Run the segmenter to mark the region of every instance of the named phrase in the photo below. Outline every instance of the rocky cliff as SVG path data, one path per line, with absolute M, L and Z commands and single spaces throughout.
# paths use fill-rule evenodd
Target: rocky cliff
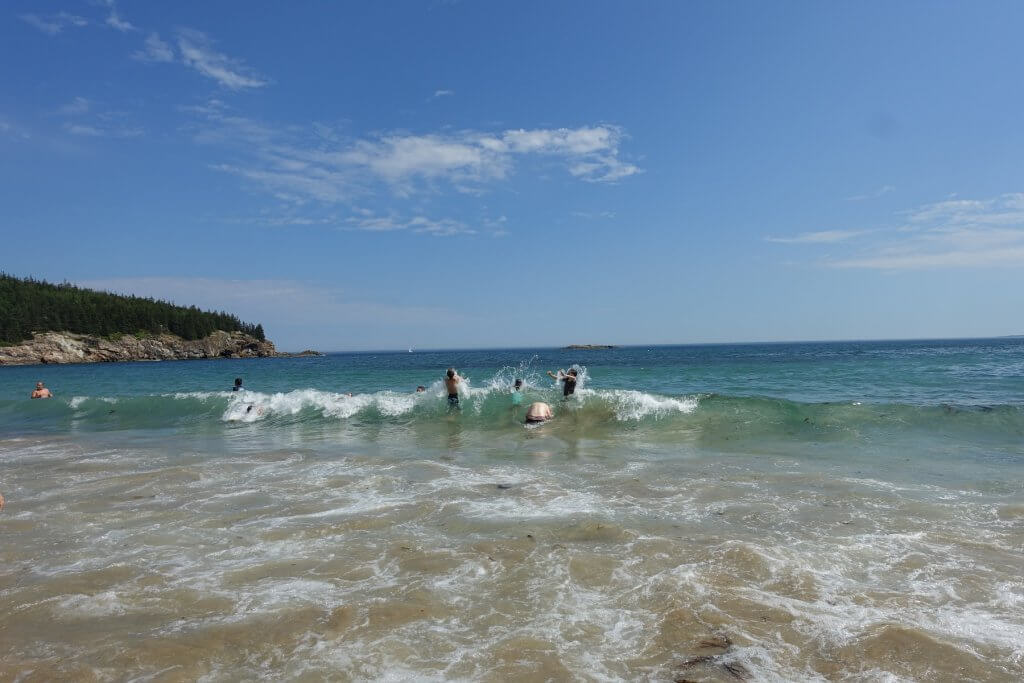
M 294 355 L 276 351 L 273 342 L 260 340 L 242 333 L 217 331 L 204 338 L 190 341 L 168 334 L 138 338 L 132 334 L 113 339 L 63 332 L 36 333 L 32 339 L 13 346 L 0 346 L 0 365 L 20 365 L 44 363 L 78 363 L 127 361 L 273 357 Z M 313 352 L 304 352 L 299 355 L 320 355 Z

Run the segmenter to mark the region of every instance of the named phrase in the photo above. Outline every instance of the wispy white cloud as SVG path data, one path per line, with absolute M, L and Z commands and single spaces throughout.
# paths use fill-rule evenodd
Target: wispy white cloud
M 127 112 L 106 109 L 95 102 L 77 95 L 69 102 L 57 109 L 56 113 L 66 119 L 62 125 L 63 130 L 72 135 L 88 137 L 131 138 L 143 135 L 145 130 L 130 121 L 130 116 Z
M 168 63 L 175 61 L 175 56 L 174 51 L 170 44 L 162 40 L 157 33 L 153 32 L 146 38 L 143 50 L 137 51 L 132 55 L 137 60 L 149 62 Z
M 449 219 L 434 220 L 420 215 L 409 219 L 402 219 L 392 215 L 386 216 L 364 215 L 349 218 L 346 222 L 349 226 L 359 230 L 379 232 L 386 232 L 406 230 L 416 233 L 422 233 L 437 236 L 451 236 L 461 234 L 474 234 L 478 231 L 469 227 L 460 221 Z
M 895 191 L 895 186 L 889 185 L 885 185 L 872 192 L 852 196 L 845 199 L 848 201 L 863 201 L 878 198 Z
M 201 117 L 193 128 L 195 141 L 229 149 L 234 158 L 211 166 L 254 182 L 278 198 L 290 201 L 346 202 L 363 195 L 372 194 L 382 185 L 395 195 L 407 197 L 421 190 L 436 191 L 440 182 L 457 191 L 478 193 L 494 182 L 507 179 L 524 158 L 550 159 L 562 165 L 575 177 L 590 181 L 614 180 L 640 171 L 635 166 L 617 161 L 623 135 L 619 128 L 605 125 L 568 129 L 520 129 L 498 132 L 466 131 L 422 134 L 392 133 L 353 139 L 292 126 L 273 126 L 231 113 L 222 103 L 188 108 Z
M 129 22 L 121 18 L 116 10 L 112 10 L 105 21 L 107 25 L 121 32 L 128 32 L 136 30 L 136 27 Z
M 0 136 L 18 141 L 24 141 L 32 138 L 31 132 L 0 117 Z
M 64 130 L 73 135 L 89 137 L 128 138 L 132 138 L 142 136 L 145 132 L 142 128 L 119 125 L 100 125 L 85 123 L 76 123 L 68 122 L 63 125 Z
M 119 31 L 124 32 L 136 31 L 136 27 L 126 20 L 121 17 L 116 6 L 116 0 L 101 0 L 101 4 L 107 7 L 109 12 L 105 22 L 106 25 Z
M 265 87 L 270 82 L 237 59 L 229 57 L 215 50 L 211 39 L 204 33 L 191 29 L 180 29 L 177 36 L 177 45 L 181 55 L 182 62 L 206 77 L 216 81 L 222 86 L 231 90 Z
M 463 221 L 451 218 L 431 218 L 424 215 L 404 217 L 395 212 L 380 214 L 366 208 L 352 208 L 349 216 L 339 216 L 337 212 L 321 213 L 299 213 L 293 207 L 282 206 L 277 211 L 267 210 L 250 217 L 217 219 L 224 222 L 254 226 L 289 227 L 320 226 L 371 232 L 395 232 L 404 231 L 441 237 L 468 234 L 486 233 L 490 234 L 505 233 L 506 217 L 491 218 L 487 217 L 480 220 L 478 227 L 472 227 Z
M 808 232 L 790 237 L 765 237 L 766 241 L 780 243 L 790 243 L 795 244 L 800 243 L 819 244 L 843 242 L 865 234 L 870 231 L 860 230 L 827 230 L 829 231 Z
M 607 211 L 572 211 L 571 215 L 575 217 L 591 220 L 596 219 L 613 219 L 617 216 L 615 212 Z
M 65 116 L 75 116 L 84 114 L 88 112 L 90 108 L 90 102 L 85 98 L 77 96 L 68 103 L 60 107 L 56 112 Z
M 905 220 L 897 226 L 866 231 L 828 231 L 790 238 L 771 239 L 778 242 L 811 242 L 824 243 L 845 242 L 845 239 L 821 239 L 820 236 L 843 235 L 866 236 L 844 254 L 834 255 L 821 263 L 827 267 L 853 269 L 904 270 L 1024 266 L 1024 193 L 1011 193 L 988 199 L 952 199 L 927 204 L 898 214 Z
M 1024 233 L 1016 239 L 1017 246 L 993 249 L 961 248 L 933 251 L 927 251 L 911 249 L 894 249 L 894 253 L 883 253 L 867 256 L 836 260 L 826 264 L 832 267 L 839 268 L 889 270 L 917 270 L 947 268 L 989 267 L 1012 266 L 1024 266 Z
M 915 224 L 924 224 L 940 222 L 946 225 L 1024 225 L 1024 193 L 1011 193 L 984 200 L 974 200 L 952 199 L 925 205 L 908 213 L 910 221 Z
M 434 92 L 432 99 L 435 99 L 443 97 L 451 96 L 455 94 L 455 90 L 445 89 L 439 89 Z
M 83 27 L 88 25 L 88 20 L 82 17 L 65 12 L 60 12 L 56 14 L 42 16 L 35 14 L 23 14 L 18 16 L 25 22 L 44 33 L 51 36 L 55 36 L 59 34 L 67 27 Z
M 233 224 L 252 226 L 287 227 L 298 226 L 324 226 L 337 225 L 341 222 L 336 215 L 314 216 L 297 215 L 291 212 L 280 213 L 276 214 L 269 211 L 263 211 L 256 215 L 240 217 L 231 217 L 216 219 L 221 222 Z

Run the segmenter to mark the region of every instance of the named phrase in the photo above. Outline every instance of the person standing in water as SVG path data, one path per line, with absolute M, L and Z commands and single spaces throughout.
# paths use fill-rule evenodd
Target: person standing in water
M 243 386 L 243 382 L 242 378 L 238 377 L 234 381 L 234 385 L 232 389 L 233 392 L 243 391 L 244 390 Z
M 446 373 L 445 384 L 448 394 L 447 399 L 449 408 L 459 408 L 459 386 L 462 382 L 462 378 L 458 374 L 454 368 L 449 368 Z
M 31 394 L 30 399 L 48 399 L 53 397 L 53 396 L 49 389 L 45 387 L 44 383 L 41 381 L 37 381 L 35 389 Z
M 557 375 L 548 370 L 547 374 L 557 381 L 563 382 L 563 397 L 566 398 L 573 394 L 576 388 L 578 371 L 575 369 L 570 369 L 567 371 L 559 370 Z
M 521 405 L 523 401 L 523 395 L 521 390 L 523 386 L 523 379 L 516 379 L 512 391 L 511 398 L 513 406 Z

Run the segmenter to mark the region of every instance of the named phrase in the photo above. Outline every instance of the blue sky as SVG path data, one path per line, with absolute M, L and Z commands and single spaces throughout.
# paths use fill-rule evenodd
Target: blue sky
M 1024 88 L 1023 4 L 1015 3 L 482 2 L 248 3 L 14 0 L 0 9 L 0 269 L 228 310 L 263 325 L 281 348 L 360 349 L 975 336 L 1024 333 Z

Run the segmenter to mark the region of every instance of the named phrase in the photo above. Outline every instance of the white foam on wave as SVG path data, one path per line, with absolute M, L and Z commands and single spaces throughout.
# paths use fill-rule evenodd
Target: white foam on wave
M 109 590 L 92 595 L 76 594 L 67 596 L 56 604 L 56 616 L 60 617 L 81 618 L 120 616 L 128 613 L 128 608 L 119 596 L 117 590 Z
M 634 390 L 579 390 L 578 393 L 587 398 L 594 396 L 609 403 L 618 421 L 637 421 L 647 418 L 661 418 L 673 415 L 694 413 L 699 404 L 699 400 L 695 397 L 676 398 L 654 395 Z
M 236 613 L 241 614 L 250 614 L 254 612 L 267 613 L 283 607 L 291 607 L 304 603 L 324 607 L 336 606 L 338 591 L 332 582 L 305 578 L 289 578 L 279 579 L 269 578 L 258 582 L 241 595 L 236 605 Z
M 774 578 L 785 570 L 812 575 L 818 589 L 816 597 L 804 598 L 781 594 L 768 583 L 757 583 L 740 589 L 739 593 L 763 604 L 784 610 L 796 617 L 795 626 L 817 641 L 838 647 L 857 640 L 879 625 L 896 624 L 914 628 L 947 641 L 966 652 L 979 656 L 978 645 L 1000 648 L 1017 667 L 1024 662 L 1024 625 L 1014 616 L 1020 596 L 1014 593 L 1012 584 L 1000 584 L 992 600 L 983 603 L 966 600 L 957 595 L 957 573 L 970 564 L 969 557 L 950 553 L 944 545 L 931 543 L 926 532 L 868 533 L 833 546 L 826 545 L 815 551 L 775 548 L 772 553 L 756 544 L 744 543 L 740 545 L 764 558 Z M 918 571 L 908 571 L 899 565 L 912 554 L 932 558 Z M 914 598 L 906 601 L 865 599 L 879 589 Z
M 89 400 L 95 400 L 110 404 L 116 404 L 119 400 L 114 397 L 104 397 L 82 396 L 74 396 L 69 402 L 69 406 L 73 409 L 77 409 L 84 403 Z
M 606 511 L 606 505 L 604 499 L 590 492 L 576 490 L 554 489 L 534 485 L 520 488 L 522 492 L 519 496 L 473 501 L 462 501 L 459 506 L 464 516 L 469 518 L 489 520 L 502 519 L 563 519 L 574 516 L 586 515 L 603 518 Z
M 205 400 L 211 398 L 226 397 L 241 396 L 249 392 L 232 392 L 220 391 L 218 392 L 176 392 L 172 394 L 159 394 L 162 396 L 170 396 L 178 400 L 187 399 L 196 399 Z
M 416 406 L 419 398 L 415 395 L 386 391 L 369 394 L 350 395 L 311 389 L 301 389 L 270 394 L 249 391 L 230 394 L 230 402 L 221 419 L 227 421 L 254 422 L 272 416 L 295 415 L 306 409 L 316 410 L 326 417 L 345 419 L 354 416 L 363 411 L 372 409 L 385 416 L 395 417 L 410 413 Z

